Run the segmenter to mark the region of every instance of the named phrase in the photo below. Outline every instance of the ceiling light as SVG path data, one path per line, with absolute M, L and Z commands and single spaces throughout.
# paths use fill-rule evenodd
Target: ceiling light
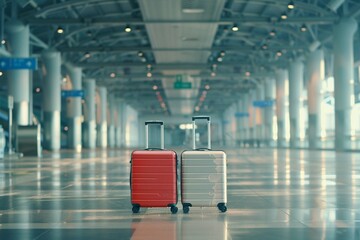
M 263 44 L 262 46 L 262 50 L 263 48 L 264 50 L 268 49 L 268 48 L 267 44 Z
M 0 71 L 0 77 L 3 76 L 3 72 Z
M 158 87 L 157 85 L 153 85 L 152 89 L 155 91 L 159 88 Z
M 40 93 L 41 92 L 41 88 L 37 87 L 35 90 L 36 93 Z
M 182 11 L 183 13 L 192 14 L 196 14 L 203 13 L 205 10 L 202 8 L 183 8 Z
M 249 77 L 251 74 L 248 70 L 245 74 L 245 75 Z
M 68 131 L 69 129 L 68 125 L 67 127 L 66 125 L 64 128 L 64 131 Z
M 280 51 L 279 51 L 275 54 L 279 57 L 282 56 L 282 52 Z
M 67 78 L 65 76 L 63 79 L 63 82 L 67 82 Z
M 306 32 L 307 30 L 307 28 L 305 24 L 303 24 L 300 28 L 301 32 Z
M 145 54 L 141 51 L 139 51 L 137 55 L 140 57 L 141 57 Z
M 128 32 L 128 33 L 132 31 L 131 27 L 128 25 L 126 25 L 124 30 L 126 31 L 124 32 Z
M 152 76 L 152 73 L 151 72 L 147 72 L 146 76 L 149 78 L 153 77 Z
M 1 39 L 1 44 L 4 45 L 6 44 L 6 40 L 4 38 L 2 41 Z
M 218 57 L 217 60 L 218 62 L 222 62 L 223 60 L 223 58 L 222 57 Z
M 271 30 L 269 33 L 270 36 L 275 36 L 276 35 L 276 31 L 275 30 Z
M 57 29 L 57 33 L 59 34 L 63 34 L 64 33 L 64 29 L 63 28 L 59 26 Z
M 288 17 L 286 13 L 284 11 L 281 15 L 281 19 L 284 20 L 286 20 Z
M 88 52 L 87 52 L 84 54 L 85 58 L 90 58 L 91 56 L 92 55 Z
M 110 76 L 111 78 L 115 78 L 116 74 L 115 73 L 111 73 Z
M 225 55 L 225 51 L 221 51 L 220 54 L 220 56 L 224 57 Z
M 288 4 L 288 9 L 292 9 L 291 10 L 295 8 L 294 2 L 292 1 L 291 0 Z
M 195 111 L 199 111 L 200 109 L 199 105 L 198 107 L 197 105 L 195 108 Z
M 234 31 L 235 32 L 239 30 L 239 26 L 238 28 L 237 24 L 234 24 L 232 27 L 232 31 Z
M 210 85 L 206 84 L 205 87 L 206 90 L 209 90 L 210 89 Z
M 215 72 L 211 72 L 211 76 L 214 77 L 216 76 L 216 73 Z

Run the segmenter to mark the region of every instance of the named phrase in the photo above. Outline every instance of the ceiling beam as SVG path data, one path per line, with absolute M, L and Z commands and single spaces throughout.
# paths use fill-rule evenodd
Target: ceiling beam
M 248 17 L 226 18 L 218 20 L 152 20 L 148 20 L 144 21 L 140 19 L 128 18 L 123 19 L 110 17 L 106 18 L 44 18 L 46 19 L 38 18 L 30 18 L 25 20 L 27 24 L 40 26 L 41 25 L 45 26 L 52 25 L 83 25 L 90 26 L 88 25 L 115 26 L 129 24 L 134 25 L 157 24 L 208 24 L 231 25 L 235 22 L 243 24 L 257 24 L 261 23 L 270 24 L 276 23 L 285 24 L 292 24 L 296 23 L 303 24 L 303 23 L 310 24 L 331 24 L 340 19 L 336 16 L 322 16 L 320 17 L 289 17 L 288 19 L 284 20 L 279 19 L 279 17 Z
M 238 52 L 252 52 L 261 48 L 252 48 L 248 46 L 238 46 L 230 47 L 226 46 L 222 47 L 220 46 L 209 48 L 162 48 L 140 47 L 136 46 L 132 47 L 114 46 L 112 47 L 102 46 L 78 46 L 74 47 L 57 47 L 62 53 L 73 52 L 90 52 L 94 53 L 99 52 L 107 52 L 105 53 L 114 52 L 136 52 L 140 51 L 145 52 L 175 52 L 179 51 L 182 52 L 186 51 L 197 52 L 211 52 L 215 51 Z M 283 46 L 282 49 L 292 51 L 301 50 L 305 50 L 307 47 L 300 46 L 296 47 L 292 46 Z M 280 49 L 276 48 L 272 49 L 270 45 L 267 51 L 277 51 Z

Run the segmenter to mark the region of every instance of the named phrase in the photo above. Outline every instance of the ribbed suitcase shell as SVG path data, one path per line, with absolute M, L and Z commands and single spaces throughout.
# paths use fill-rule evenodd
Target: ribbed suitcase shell
M 137 204 L 142 207 L 166 207 L 172 204 L 177 204 L 177 157 L 176 152 L 167 150 L 136 150 L 132 152 L 131 163 L 131 204 Z
M 202 151 L 196 150 L 191 150 L 189 151 L 184 151 L 181 156 L 181 189 L 182 193 L 181 198 L 182 203 L 189 203 L 193 206 L 198 206 L 202 207 L 209 206 L 217 206 L 218 203 L 227 203 L 227 183 L 226 154 L 222 151 L 206 150 Z

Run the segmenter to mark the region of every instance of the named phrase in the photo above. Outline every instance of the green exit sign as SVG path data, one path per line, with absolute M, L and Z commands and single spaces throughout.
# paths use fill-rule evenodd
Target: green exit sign
M 192 87 L 192 83 L 190 82 L 184 82 L 176 81 L 178 82 L 174 82 L 174 89 L 191 89 Z

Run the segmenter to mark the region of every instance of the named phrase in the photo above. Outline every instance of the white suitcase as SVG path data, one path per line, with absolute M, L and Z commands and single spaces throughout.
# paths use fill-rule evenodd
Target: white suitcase
M 189 207 L 206 207 L 217 206 L 221 212 L 226 212 L 227 208 L 226 206 L 227 200 L 227 183 L 226 156 L 225 152 L 211 150 L 210 117 L 206 116 L 197 116 L 192 118 L 193 124 L 193 150 L 185 151 L 181 154 L 181 199 L 184 213 L 189 213 Z M 202 149 L 196 149 L 195 132 L 195 121 L 198 119 L 204 119 L 208 121 L 208 148 Z

